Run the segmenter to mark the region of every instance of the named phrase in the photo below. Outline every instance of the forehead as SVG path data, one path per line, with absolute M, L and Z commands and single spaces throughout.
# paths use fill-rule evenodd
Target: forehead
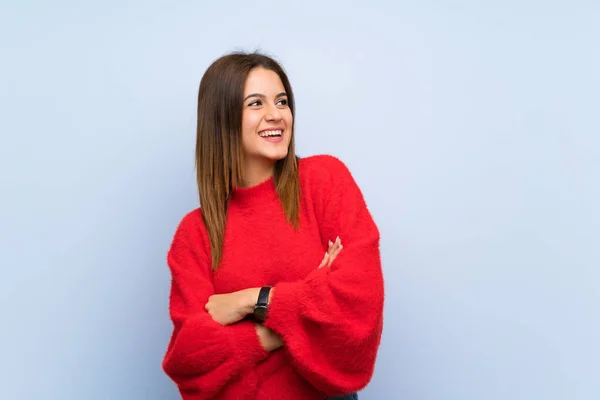
M 273 71 L 260 67 L 250 70 L 245 83 L 244 94 L 246 95 L 252 93 L 261 93 L 265 94 L 272 93 L 279 93 L 285 91 L 283 84 L 277 74 Z

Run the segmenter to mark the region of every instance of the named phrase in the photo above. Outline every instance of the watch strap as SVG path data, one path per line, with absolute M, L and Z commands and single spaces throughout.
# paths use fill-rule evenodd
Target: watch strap
M 271 286 L 265 286 L 260 289 L 257 301 L 255 305 L 253 314 L 256 319 L 263 322 L 266 318 L 268 310 L 269 295 L 271 290 Z
M 259 295 L 257 301 L 256 306 L 260 306 L 264 307 L 268 306 L 268 303 L 270 291 L 272 287 L 268 286 L 265 286 L 260 289 Z

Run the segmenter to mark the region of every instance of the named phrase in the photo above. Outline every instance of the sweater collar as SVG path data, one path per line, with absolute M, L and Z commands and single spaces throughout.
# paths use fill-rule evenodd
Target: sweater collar
M 278 198 L 276 190 L 274 177 L 273 176 L 268 179 L 252 187 L 235 187 L 232 192 L 231 201 L 242 206 L 260 205 L 271 201 Z

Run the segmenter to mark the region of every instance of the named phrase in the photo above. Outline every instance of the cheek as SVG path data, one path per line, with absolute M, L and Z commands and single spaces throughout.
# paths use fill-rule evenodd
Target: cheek
M 242 120 L 242 130 L 243 136 L 248 136 L 252 134 L 256 131 L 259 119 L 257 119 L 254 115 L 250 114 L 244 114 Z
M 293 123 L 293 117 L 291 113 L 292 112 L 288 110 L 287 114 L 284 116 L 286 124 L 289 128 L 291 128 Z

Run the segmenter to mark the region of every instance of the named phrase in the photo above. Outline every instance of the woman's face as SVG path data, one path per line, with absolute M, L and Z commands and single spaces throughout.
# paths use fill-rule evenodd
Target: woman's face
M 274 72 L 258 66 L 248 74 L 245 84 L 242 119 L 242 144 L 246 162 L 275 162 L 286 157 L 291 138 L 293 117 L 288 104 L 288 99 L 283 85 L 278 75 Z

